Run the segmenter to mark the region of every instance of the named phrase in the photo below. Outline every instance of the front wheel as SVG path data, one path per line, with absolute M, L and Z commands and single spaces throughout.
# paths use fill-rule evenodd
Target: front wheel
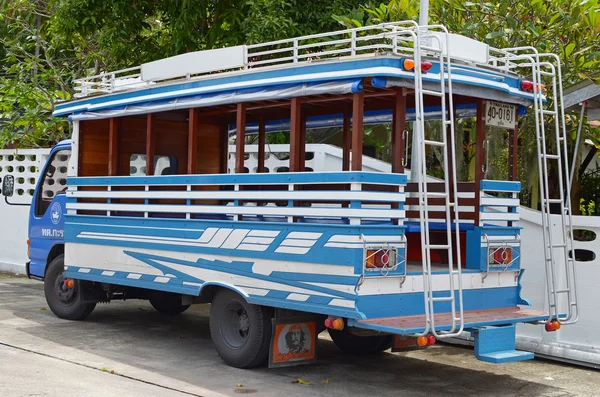
M 45 274 L 44 283 L 44 288 L 46 300 L 50 308 L 55 315 L 60 318 L 70 320 L 83 320 L 94 310 L 96 303 L 88 303 L 84 302 L 81 292 L 84 281 L 75 280 L 72 287 L 68 286 L 68 280 L 63 276 L 64 268 L 64 256 L 60 255 L 49 264 Z
M 379 353 L 384 351 L 391 347 L 393 340 L 391 335 L 381 335 L 359 336 L 349 333 L 346 328 L 342 330 L 327 329 L 335 345 L 343 351 L 351 354 L 360 355 Z
M 267 360 L 272 330 L 271 325 L 271 314 L 268 308 L 247 303 L 245 299 L 233 291 L 227 290 L 219 290 L 212 301 L 209 320 L 211 339 L 219 355 L 228 365 L 239 368 L 251 368 L 261 365 Z

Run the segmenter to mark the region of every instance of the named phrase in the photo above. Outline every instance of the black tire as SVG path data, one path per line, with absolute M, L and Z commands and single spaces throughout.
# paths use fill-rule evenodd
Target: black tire
M 53 260 L 48 266 L 45 273 L 44 282 L 44 288 L 46 300 L 50 308 L 55 315 L 60 318 L 70 320 L 83 320 L 89 316 L 96 306 L 96 302 L 88 303 L 84 303 L 82 294 L 81 293 L 84 281 L 76 280 L 72 288 L 65 287 L 63 274 L 64 270 L 64 256 L 60 255 Z
M 358 336 L 347 332 L 347 329 L 337 330 L 329 329 L 328 332 L 336 346 L 345 352 L 356 355 L 365 355 L 383 352 L 384 351 L 391 347 L 393 339 L 391 335 Z
M 181 295 L 169 293 L 157 293 L 152 295 L 149 299 L 149 301 L 154 308 L 154 309 L 163 314 L 172 315 L 176 315 L 182 313 L 190 307 L 190 305 L 182 305 L 182 299 Z
M 268 308 L 247 303 L 244 298 L 232 291 L 223 289 L 217 292 L 211 303 L 210 318 L 210 332 L 212 341 L 219 355 L 228 365 L 238 368 L 251 368 L 259 366 L 265 363 L 268 357 L 272 328 L 271 322 L 272 314 Z

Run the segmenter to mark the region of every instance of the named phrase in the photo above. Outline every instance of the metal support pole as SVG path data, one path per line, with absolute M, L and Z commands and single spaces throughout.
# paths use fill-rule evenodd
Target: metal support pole
M 585 100 L 582 104 L 579 122 L 578 129 L 575 146 L 573 154 L 571 169 L 569 180 L 570 181 L 569 185 L 572 189 L 573 183 L 573 176 L 574 176 L 577 157 L 578 151 L 581 135 L 582 128 L 584 115 L 587 103 Z
M 420 2 L 419 23 L 420 26 L 427 26 L 429 23 L 429 15 L 428 17 L 429 9 L 429 1 L 427 0 L 421 0 Z

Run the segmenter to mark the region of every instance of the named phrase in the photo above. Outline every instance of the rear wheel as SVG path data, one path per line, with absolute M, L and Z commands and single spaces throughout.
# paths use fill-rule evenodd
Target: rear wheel
M 165 314 L 172 315 L 176 315 L 181 313 L 188 309 L 191 305 L 183 305 L 181 295 L 169 293 L 157 293 L 149 298 L 151 305 L 159 312 Z
M 272 329 L 271 324 L 271 314 L 268 308 L 247 303 L 243 297 L 230 290 L 220 290 L 215 296 L 211 303 L 210 320 L 210 332 L 213 343 L 219 355 L 228 365 L 239 368 L 251 368 L 261 365 L 267 360 Z
M 45 296 L 49 307 L 56 316 L 63 319 L 74 320 L 84 320 L 94 309 L 97 303 L 85 303 L 81 291 L 85 281 L 73 280 L 73 286 L 69 287 L 69 280 L 63 276 L 64 268 L 64 256 L 60 255 L 49 264 L 44 277 L 44 286 Z
M 346 328 L 342 330 L 329 329 L 328 331 L 334 343 L 343 351 L 351 354 L 362 355 L 372 354 L 382 352 L 391 347 L 393 339 L 392 335 L 381 335 L 359 336 L 349 333 Z

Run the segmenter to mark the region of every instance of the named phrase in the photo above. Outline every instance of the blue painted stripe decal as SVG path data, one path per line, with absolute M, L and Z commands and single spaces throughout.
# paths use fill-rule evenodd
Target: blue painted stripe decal
M 175 271 L 164 263 L 170 263 L 199 268 L 221 272 L 255 279 L 270 282 L 278 283 L 338 297 L 343 299 L 356 300 L 356 294 L 350 294 L 332 289 L 277 277 L 253 273 L 251 269 L 252 262 L 237 262 L 238 266 L 234 265 L 237 261 L 225 262 L 217 260 L 211 261 L 200 258 L 195 262 L 138 252 L 129 251 L 125 250 L 124 253 L 149 265 L 157 268 L 166 274 Z M 183 274 L 184 281 L 193 281 L 198 280 L 191 276 Z

